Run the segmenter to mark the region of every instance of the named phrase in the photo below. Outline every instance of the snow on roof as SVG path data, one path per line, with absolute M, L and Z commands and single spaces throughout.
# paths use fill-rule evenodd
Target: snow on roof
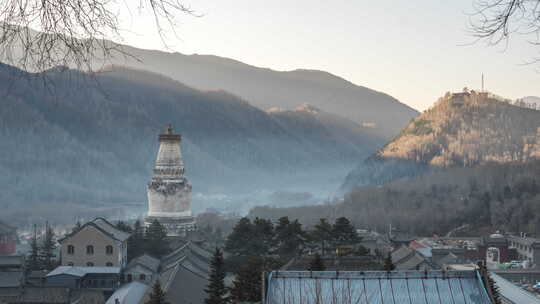
M 82 277 L 88 274 L 120 274 L 120 267 L 96 267 L 98 266 L 90 267 L 68 266 L 60 266 L 55 269 L 45 276 L 48 277 L 59 275 L 70 275 L 80 277 Z
M 143 298 L 144 297 L 149 286 L 138 281 L 134 281 L 123 285 L 110 296 L 106 303 L 107 304 L 135 304 L 140 303 Z
M 540 299 L 528 292 L 522 289 L 509 281 L 494 273 L 490 273 L 490 275 L 495 282 L 499 290 L 500 295 L 505 299 L 509 300 L 513 303 L 526 303 L 531 304 L 538 303 L 540 304 Z

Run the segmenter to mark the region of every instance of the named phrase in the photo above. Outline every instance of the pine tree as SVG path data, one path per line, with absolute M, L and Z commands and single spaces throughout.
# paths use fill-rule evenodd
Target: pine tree
M 314 228 L 315 228 L 313 232 L 312 231 L 312 236 L 313 240 L 314 240 L 321 243 L 321 248 L 323 256 L 325 255 L 326 244 L 331 240 L 332 236 L 332 226 L 325 218 L 321 218 L 319 222 Z
M 128 241 L 128 262 L 135 258 L 141 255 L 145 252 L 145 238 L 144 229 L 141 224 L 140 220 L 136 220 L 133 226 L 132 233 Z
M 205 304 L 221 304 L 228 303 L 227 290 L 225 286 L 224 279 L 226 275 L 224 268 L 224 261 L 222 251 L 218 248 L 216 248 L 211 264 L 211 271 L 209 279 L 209 283 L 204 291 L 207 293 L 207 297 L 205 300 Z
M 150 254 L 158 258 L 162 257 L 169 252 L 169 245 L 166 239 L 167 233 L 165 227 L 159 223 L 159 222 L 156 218 L 150 225 L 147 230 L 146 235 L 146 245 L 147 243 L 146 251 Z
M 29 256 L 27 262 L 27 266 L 28 270 L 32 271 L 41 269 L 40 256 L 39 257 L 40 251 L 40 249 L 38 244 L 37 235 L 37 228 L 35 224 L 33 234 L 31 241 L 31 248 Z
M 297 219 L 292 222 L 290 222 L 288 217 L 284 216 L 278 220 L 278 224 L 275 229 L 278 246 L 277 252 L 281 255 L 292 255 L 296 254 L 303 245 L 305 241 L 306 237 L 306 233 L 302 229 L 301 225 Z
M 132 228 L 127 224 L 123 221 L 118 221 L 115 226 L 116 226 L 116 228 L 124 232 L 130 233 L 132 232 Z
M 75 225 L 72 229 L 73 234 L 74 233 L 79 231 L 82 227 L 81 222 L 79 221 L 77 221 Z
M 54 252 L 56 248 L 56 243 L 54 230 L 50 227 L 48 223 L 46 225 L 44 238 L 42 244 L 40 248 L 40 252 L 39 256 L 40 256 L 41 263 L 44 269 L 51 270 L 55 267 L 54 260 L 55 256 Z
M 233 286 L 231 289 L 231 296 L 233 303 L 250 302 L 261 302 L 262 282 L 262 273 L 264 269 L 264 259 L 259 257 L 249 257 L 247 264 L 243 265 L 237 273 L 233 282 Z
M 314 257 L 310 262 L 310 264 L 308 270 L 313 271 L 322 271 L 326 270 L 326 268 L 323 261 L 321 257 L 317 252 L 314 256 Z
M 250 246 L 250 255 L 261 256 L 267 256 L 274 246 L 275 242 L 274 226 L 270 220 L 256 218 L 253 222 L 253 236 L 250 242 L 248 242 Z
M 246 240 L 251 240 L 253 235 L 253 226 L 249 218 L 243 217 L 237 222 L 232 231 L 227 238 L 225 246 L 225 250 L 229 253 L 236 256 L 247 256 L 251 253 Z
M 144 303 L 147 304 L 169 304 L 169 302 L 166 302 L 165 298 L 166 296 L 164 292 L 161 287 L 159 280 L 156 280 L 155 284 L 153 285 L 153 289 L 151 294 L 149 296 L 150 299 L 146 302 Z
M 332 235 L 334 242 L 338 245 L 343 245 L 347 244 L 348 245 L 356 243 L 361 240 L 360 239 L 357 234 L 355 228 L 346 217 L 339 217 L 335 222 L 332 229 Z
M 388 253 L 388 254 L 384 261 L 384 265 L 383 267 L 385 271 L 391 271 L 395 269 L 395 266 L 392 261 L 391 253 Z

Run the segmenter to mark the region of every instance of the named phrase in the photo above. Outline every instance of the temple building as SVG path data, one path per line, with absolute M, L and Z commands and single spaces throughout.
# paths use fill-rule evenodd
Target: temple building
M 165 134 L 159 135 L 159 148 L 151 182 L 148 185 L 147 193 L 148 197 L 148 215 L 145 219 L 145 224 L 148 226 L 156 219 L 166 227 L 169 236 L 184 236 L 187 232 L 196 230 L 196 224 L 195 219 L 192 215 L 191 204 L 191 195 L 192 187 L 184 175 L 185 171 L 181 151 L 181 135 L 177 134 L 173 134 L 173 127 L 169 125 Z

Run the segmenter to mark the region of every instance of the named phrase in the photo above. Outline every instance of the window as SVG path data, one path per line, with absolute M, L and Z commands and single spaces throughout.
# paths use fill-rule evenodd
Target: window
M 106 254 L 111 255 L 113 254 L 113 246 L 109 245 L 107 246 L 106 247 Z
M 88 245 L 86 248 L 86 253 L 90 255 L 94 254 L 94 247 L 92 245 Z
M 86 266 L 87 265 L 89 267 L 93 267 L 94 265 L 94 263 L 92 262 L 87 262 Z
M 113 263 L 111 262 L 107 262 L 106 265 L 108 267 L 112 267 L 113 265 Z
M 67 248 L 67 253 L 71 255 L 73 255 L 75 252 L 75 247 L 72 245 L 68 245 Z
M 140 274 L 140 279 L 141 281 L 145 281 L 146 279 L 146 275 L 144 274 Z

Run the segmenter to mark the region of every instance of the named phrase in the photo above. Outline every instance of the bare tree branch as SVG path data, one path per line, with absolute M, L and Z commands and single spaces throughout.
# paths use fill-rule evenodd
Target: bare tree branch
M 470 14 L 469 25 L 472 35 L 480 40 L 486 41 L 489 45 L 496 45 L 502 43 L 507 43 L 512 35 L 521 35 L 526 36 L 530 43 L 534 45 L 540 45 L 540 0 L 475 0 L 473 4 L 474 11 Z M 539 62 L 540 58 L 532 61 L 533 62 Z
M 110 42 L 122 40 L 121 32 L 118 15 L 115 11 L 119 7 L 129 11 L 129 0 L 119 3 L 115 0 L 0 0 L 0 58 L 25 70 L 34 71 L 41 71 L 57 66 L 70 66 L 82 70 L 92 71 L 92 63 L 99 59 L 105 64 L 114 55 L 133 56 L 123 50 L 121 45 Z M 194 14 L 192 9 L 183 5 L 177 0 L 139 0 L 139 13 L 149 12 L 153 15 L 156 29 L 166 47 L 166 40 L 164 34 L 167 29 L 175 31 L 178 14 Z M 34 27 L 37 31 L 30 29 Z

